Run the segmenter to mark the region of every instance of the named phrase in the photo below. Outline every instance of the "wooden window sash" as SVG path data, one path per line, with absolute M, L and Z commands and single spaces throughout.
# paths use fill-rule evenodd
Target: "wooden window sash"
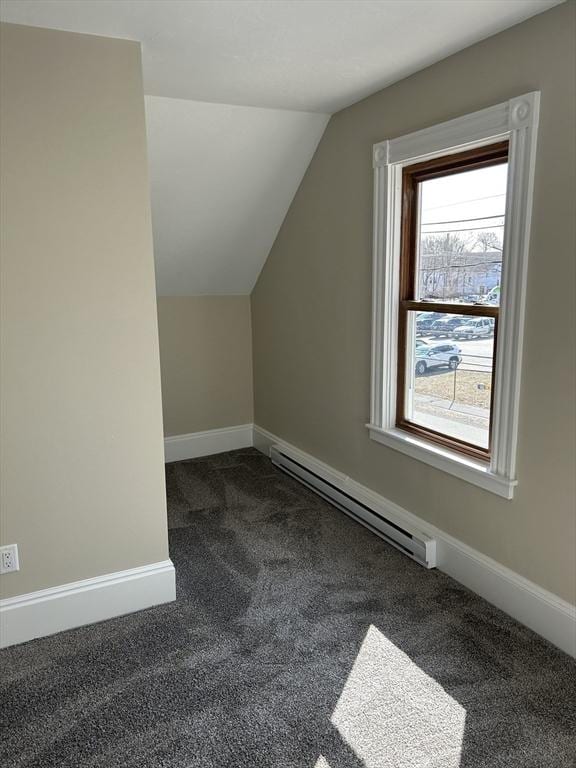
M 489 461 L 491 453 L 494 405 L 494 384 L 497 344 L 499 307 L 456 303 L 423 301 L 415 298 L 417 287 L 416 281 L 418 224 L 418 204 L 419 184 L 423 181 L 505 163 L 508 159 L 508 142 L 504 141 L 460 153 L 437 158 L 405 167 L 402 179 L 402 202 L 398 342 L 398 365 L 396 415 L 396 427 L 453 450 L 484 461 Z M 450 314 L 489 317 L 495 320 L 492 363 L 490 414 L 488 448 L 483 448 L 471 443 L 419 425 L 409 420 L 405 412 L 407 353 L 407 331 L 409 312 L 428 311 Z

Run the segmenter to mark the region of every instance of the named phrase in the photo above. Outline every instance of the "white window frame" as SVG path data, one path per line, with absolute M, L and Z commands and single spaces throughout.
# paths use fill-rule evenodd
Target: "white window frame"
M 540 93 L 531 92 L 492 107 L 399 138 L 381 141 L 373 146 L 374 184 L 373 302 L 372 339 L 371 412 L 368 427 L 371 439 L 508 499 L 512 498 L 515 486 L 521 364 L 526 282 Z M 491 458 L 489 462 L 474 459 L 410 434 L 396 427 L 396 406 L 402 171 L 405 166 L 443 155 L 455 153 L 505 140 L 509 141 L 508 173 L 502 272 L 495 375 Z

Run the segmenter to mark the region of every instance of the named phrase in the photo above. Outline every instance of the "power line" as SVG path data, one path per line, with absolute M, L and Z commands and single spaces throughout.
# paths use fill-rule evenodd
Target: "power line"
M 440 230 L 428 231 L 421 233 L 425 235 L 434 234 L 449 233 L 456 232 L 485 231 L 490 230 L 496 228 L 504 228 L 504 224 L 499 225 L 491 225 L 484 227 L 471 227 L 460 229 L 454 229 Z
M 435 210 L 454 206 L 458 205 L 462 205 L 473 202 L 477 202 L 490 199 L 505 197 L 506 193 L 498 194 L 472 199 L 436 206 L 427 206 L 425 210 Z
M 497 255 L 492 251 L 483 252 L 473 251 L 468 251 L 456 252 L 451 250 L 445 251 L 434 251 L 420 250 L 420 258 L 425 257 L 431 258 L 434 257 L 452 257 L 460 261 L 470 258 L 483 258 L 482 264 L 497 263 L 502 263 L 502 257 L 494 258 Z
M 442 271 L 450 271 L 454 269 L 467 269 L 473 267 L 482 267 L 495 264 L 501 266 L 503 262 L 499 261 L 487 261 L 485 262 L 470 263 L 458 264 L 453 264 L 441 266 L 425 267 L 420 267 L 419 270 L 421 272 Z
M 451 220 L 430 222 L 422 222 L 422 226 L 437 225 L 453 223 L 467 222 L 472 221 L 478 221 L 499 218 L 504 218 L 505 214 L 497 215 L 471 218 L 455 220 Z

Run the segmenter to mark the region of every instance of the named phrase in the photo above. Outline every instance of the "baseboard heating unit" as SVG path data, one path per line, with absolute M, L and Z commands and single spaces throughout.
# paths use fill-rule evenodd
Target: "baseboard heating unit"
M 390 544 L 426 568 L 434 568 L 436 564 L 436 541 L 413 528 L 398 524 L 365 504 L 287 455 L 277 445 L 270 448 L 270 457 L 273 464 L 308 487 L 340 510 L 344 512 Z

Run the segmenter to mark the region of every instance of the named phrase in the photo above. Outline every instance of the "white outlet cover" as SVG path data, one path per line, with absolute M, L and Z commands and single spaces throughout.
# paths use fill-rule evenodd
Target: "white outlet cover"
M 13 544 L 0 547 L 0 574 L 4 574 L 17 571 L 19 570 L 19 566 L 18 549 L 16 544 Z

